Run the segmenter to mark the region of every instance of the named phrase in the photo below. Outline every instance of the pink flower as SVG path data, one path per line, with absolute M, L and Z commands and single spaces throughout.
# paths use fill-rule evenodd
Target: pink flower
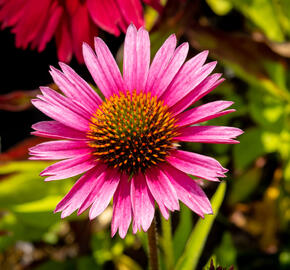
M 215 159 L 200 154 L 179 150 L 177 142 L 182 141 L 200 143 L 238 143 L 234 138 L 243 132 L 239 129 L 231 127 L 207 126 L 199 125 L 201 122 L 233 112 L 233 109 L 225 110 L 233 103 L 229 101 L 216 101 L 185 110 L 190 106 L 211 91 L 223 81 L 220 74 L 211 74 L 217 62 L 204 63 L 209 52 L 204 51 L 184 63 L 188 52 L 188 43 L 184 43 L 176 48 L 176 37 L 172 34 L 158 51 L 150 66 L 150 44 L 148 32 L 142 28 L 137 31 L 134 25 L 130 25 L 127 31 L 124 49 L 123 72 L 122 76 L 114 59 L 105 43 L 99 38 L 95 38 L 95 53 L 87 44 L 83 45 L 84 60 L 95 82 L 104 95 L 104 100 L 81 78 L 67 65 L 60 63 L 62 72 L 52 67 L 50 73 L 64 95 L 45 87 L 41 88 L 42 94 L 32 102 L 37 108 L 55 120 L 41 122 L 33 125 L 35 135 L 61 140 L 42 143 L 30 149 L 31 159 L 50 160 L 64 159 L 45 169 L 40 175 L 47 176 L 46 181 L 57 180 L 83 174 L 70 191 L 57 206 L 55 212 L 62 212 L 63 219 L 78 209 L 78 215 L 90 207 L 89 216 L 91 220 L 103 212 L 113 198 L 112 236 L 119 230 L 120 237 L 125 237 L 132 219 L 134 233 L 139 230 L 147 231 L 153 219 L 156 202 L 164 218 L 168 219 L 170 211 L 179 210 L 179 199 L 201 217 L 212 212 L 209 200 L 198 184 L 188 174 L 211 181 L 219 181 L 218 177 L 225 177 L 226 170 Z
M 44 50 L 48 42 L 55 36 L 57 48 L 58 57 L 60 61 L 69 62 L 74 54 L 79 62 L 83 62 L 81 47 L 82 43 L 86 42 L 93 46 L 93 39 L 98 33 L 98 26 L 112 34 L 118 36 L 121 31 L 125 32 L 128 25 L 132 22 L 139 27 L 144 24 L 143 16 L 143 12 L 141 0 L 43 0 L 0 0 L 0 22 L 3 28 L 8 27 L 12 27 L 12 32 L 16 37 L 16 47 L 26 49 L 30 43 L 31 49 L 36 49 L 40 52 Z M 143 2 L 152 6 L 160 12 L 161 10 L 160 0 L 143 0 Z

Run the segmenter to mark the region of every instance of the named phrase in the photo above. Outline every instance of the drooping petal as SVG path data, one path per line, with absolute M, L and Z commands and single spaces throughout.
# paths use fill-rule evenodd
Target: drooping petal
M 105 0 L 107 1 L 99 0 L 87 0 L 88 9 L 91 17 L 94 22 L 103 29 L 114 35 L 119 36 L 120 32 L 118 28 L 118 24 L 121 19 L 121 15 L 119 10 L 115 2 L 115 0 Z
M 233 102 L 229 101 L 214 101 L 194 108 L 190 110 L 184 112 L 180 114 L 176 117 L 178 119 L 176 123 L 179 126 L 183 126 L 190 125 L 206 121 L 235 111 L 234 109 L 225 111 L 222 111 L 227 108 L 233 104 Z
M 58 139 L 66 139 L 81 140 L 85 140 L 87 139 L 85 133 L 79 131 L 75 129 L 71 128 L 56 121 L 42 121 L 32 125 L 32 127 L 35 131 L 31 133 L 31 134 L 43 137 Z
M 147 184 L 154 198 L 159 205 L 163 205 L 172 211 L 177 210 L 179 210 L 179 206 L 178 199 L 176 192 L 174 188 L 171 184 L 169 180 L 166 176 L 162 171 L 155 167 L 154 167 L 147 170 L 145 175 Z
M 106 208 L 110 202 L 112 197 L 116 190 L 119 182 L 120 180 L 120 174 L 118 170 L 108 168 L 107 170 L 108 172 L 106 176 L 106 178 L 100 179 L 98 180 L 99 184 L 98 192 L 97 193 L 93 204 L 91 207 L 89 214 L 90 219 L 93 219 L 103 212 Z
M 68 216 L 80 207 L 90 193 L 94 187 L 97 181 L 96 181 L 99 177 L 105 170 L 106 166 L 102 164 L 98 164 L 98 165 L 84 174 L 74 185 L 67 195 L 60 201 L 56 207 L 55 212 L 66 211 L 62 214 L 62 218 Z
M 191 126 L 189 127 L 184 127 L 179 129 L 178 132 L 181 134 L 173 139 L 184 141 L 194 142 L 207 143 L 215 143 L 236 144 L 240 142 L 232 139 L 235 138 L 243 133 L 243 131 L 237 128 L 220 126 Z
M 81 155 L 87 154 L 88 156 L 91 152 L 91 150 L 88 146 L 86 142 L 78 141 L 48 141 L 50 142 L 45 142 L 37 145 L 29 149 L 30 155 L 34 155 L 34 157 L 29 158 L 31 159 L 50 160 L 60 159 L 71 158 L 76 156 Z
M 143 25 L 144 25 L 144 23 L 142 11 L 142 6 L 140 0 L 115 0 L 118 5 L 123 17 L 127 24 L 132 23 L 134 23 L 138 28 Z
M 111 234 L 113 237 L 119 228 L 119 234 L 121 238 L 124 238 L 126 235 L 131 222 L 132 216 L 132 210 L 130 192 L 130 187 L 129 176 L 125 174 L 122 174 L 118 187 L 114 195 L 113 204 L 113 214 L 111 226 Z
M 72 39 L 69 28 L 69 19 L 67 15 L 63 15 L 61 19 L 56 30 L 55 38 L 57 47 L 57 51 L 58 59 L 63 62 L 70 62 L 73 52 Z
M 43 176 L 50 176 L 45 179 L 45 181 L 59 180 L 75 176 L 85 172 L 89 170 L 97 165 L 96 161 L 93 159 L 91 155 L 85 154 L 86 155 L 79 156 L 72 158 L 60 161 L 48 167 L 44 170 L 42 171 L 40 175 Z
M 161 168 L 170 180 L 174 187 L 176 191 L 179 200 L 189 207 L 191 210 L 195 212 L 202 217 L 204 217 L 204 214 L 211 214 L 212 212 L 211 204 L 206 195 L 200 187 L 196 182 L 181 171 L 175 168 L 168 164 L 164 163 Z
M 137 230 L 141 230 L 141 226 L 146 233 L 151 224 L 153 219 L 155 210 L 154 205 L 154 200 L 148 187 L 145 179 L 144 175 L 140 173 L 139 175 L 134 175 L 131 181 L 131 198 L 133 213 L 133 233 L 136 233 Z
M 212 158 L 202 155 L 190 152 L 177 150 L 171 152 L 170 156 L 167 157 L 167 160 L 171 165 L 184 172 L 195 176 L 201 178 L 213 181 L 219 181 L 218 177 L 225 177 L 224 173 L 228 171 L 222 167 L 219 162 Z

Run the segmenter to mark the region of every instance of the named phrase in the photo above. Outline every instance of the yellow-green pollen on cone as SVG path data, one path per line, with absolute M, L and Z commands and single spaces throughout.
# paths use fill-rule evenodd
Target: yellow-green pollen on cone
M 96 159 L 105 163 L 110 167 L 117 168 L 122 172 L 126 172 L 130 175 L 146 171 L 146 169 L 156 165 L 161 162 L 164 162 L 166 157 L 174 147 L 174 139 L 177 135 L 177 129 L 176 120 L 168 110 L 168 108 L 162 101 L 158 101 L 156 96 L 151 97 L 151 93 L 146 93 L 133 91 L 131 94 L 128 90 L 127 93 L 119 93 L 119 95 L 114 95 L 104 101 L 94 114 L 91 119 L 90 129 L 87 134 L 92 152 Z

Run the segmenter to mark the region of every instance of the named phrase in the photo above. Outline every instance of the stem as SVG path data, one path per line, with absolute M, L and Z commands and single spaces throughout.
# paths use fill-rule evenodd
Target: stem
M 150 270 L 157 270 L 159 269 L 158 258 L 157 240 L 157 236 L 156 227 L 155 216 L 150 227 L 147 234 L 148 236 L 149 257 Z
M 172 236 L 171 225 L 171 221 L 170 216 L 168 220 L 165 220 L 162 216 L 161 220 L 162 228 L 162 244 L 164 253 L 164 257 L 166 258 L 165 262 L 167 270 L 173 270 L 174 268 L 174 258 L 173 245 Z

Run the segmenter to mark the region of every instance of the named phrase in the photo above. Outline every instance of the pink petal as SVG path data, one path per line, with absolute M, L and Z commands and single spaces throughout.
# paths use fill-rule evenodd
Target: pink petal
M 145 232 L 149 229 L 153 219 L 155 210 L 154 204 L 154 200 L 148 187 L 144 175 L 141 173 L 137 175 L 134 175 L 131 181 L 131 198 L 133 213 L 133 233 L 136 233 L 137 230 L 141 230 L 141 226 Z
M 57 106 L 37 99 L 35 99 L 31 101 L 33 105 L 45 114 L 66 126 L 68 126 L 73 129 L 76 129 L 80 131 L 84 132 L 88 131 L 89 127 L 89 123 L 88 120 L 81 116 L 77 113 L 73 111 L 68 107 L 61 106 L 61 105 Z
M 100 61 L 97 57 L 94 52 L 88 44 L 84 43 L 83 44 L 83 54 L 84 60 L 89 71 L 95 82 L 106 98 L 109 98 L 113 93 L 117 93 L 119 89 L 118 89 L 114 86 L 116 85 L 110 74 L 106 73 L 109 70 L 103 70 L 103 66 Z M 111 65 L 115 66 L 116 64 L 114 59 L 114 64 Z
M 92 113 L 87 110 L 87 108 L 84 108 L 84 106 L 77 104 L 73 99 L 65 97 L 56 91 L 51 89 L 48 87 L 40 87 L 41 92 L 44 96 L 38 95 L 36 97 L 46 102 L 59 107 L 64 107 L 68 108 L 72 111 L 81 116 L 85 119 L 90 119 Z
M 32 159 L 36 159 L 49 160 L 60 159 L 71 158 L 75 156 L 87 154 L 91 154 L 91 150 L 88 146 L 86 142 L 78 141 L 48 141 L 50 142 L 45 142 L 33 147 L 29 149 L 30 153 L 30 155 L 34 155 L 34 157 L 29 158 Z
M 48 176 L 45 181 L 48 181 L 64 179 L 78 175 L 87 171 L 91 169 L 96 166 L 96 162 L 92 157 L 91 155 L 85 154 L 86 155 L 78 156 L 73 158 L 60 161 L 48 167 L 44 170 L 42 171 L 40 175 L 43 176 Z
M 124 46 L 123 68 L 123 74 L 125 85 L 126 90 L 132 91 L 132 90 L 136 89 L 137 81 L 136 71 L 138 67 L 137 66 L 137 53 L 136 49 L 137 41 L 137 31 L 136 27 L 132 24 L 131 23 L 129 27 L 128 27 L 125 39 Z
M 220 83 L 224 81 L 224 79 L 219 79 L 221 76 L 221 74 L 214 74 L 209 76 L 204 80 L 188 94 L 178 102 L 168 109 L 175 115 L 183 111 L 190 106 L 207 94 L 217 87 Z
M 65 139 L 82 140 L 86 140 L 86 134 L 77 130 L 73 129 L 62 124 L 56 121 L 42 121 L 32 125 L 32 128 L 37 131 L 35 131 L 31 133 L 31 134 L 43 137 L 59 139 Z
M 182 126 L 190 125 L 206 121 L 235 111 L 236 110 L 233 110 L 221 111 L 227 108 L 233 104 L 233 102 L 227 101 L 214 101 L 216 102 L 211 102 L 194 108 L 190 110 L 184 112 L 180 114 L 176 117 L 178 120 L 176 123 L 177 125 Z
M 240 142 L 231 139 L 235 138 L 243 133 L 243 131 L 237 128 L 220 126 L 193 126 L 189 127 L 184 127 L 179 129 L 178 132 L 181 134 L 173 139 L 184 141 L 195 142 L 206 143 L 215 143 L 236 144 Z
M 59 63 L 67 79 L 73 84 L 75 88 L 73 92 L 69 94 L 71 98 L 78 101 L 78 103 L 90 108 L 90 112 L 94 113 L 98 105 L 102 104 L 102 100 L 96 92 L 91 88 L 89 84 L 78 75 L 72 68 L 67 65 L 63 63 Z
M 213 181 L 219 181 L 218 177 L 225 177 L 224 173 L 228 171 L 222 167 L 219 162 L 212 158 L 202 155 L 185 151 L 177 150 L 171 152 L 171 155 L 167 157 L 167 161 L 173 166 L 182 171 L 188 174 L 194 175 L 194 176 Z
M 103 164 L 99 164 L 99 165 L 95 167 L 86 173 L 77 181 L 69 192 L 59 203 L 56 207 L 55 212 L 58 212 L 66 210 L 66 212 L 62 215 L 63 219 L 64 217 L 69 215 L 81 206 L 82 203 L 84 202 L 88 195 L 94 187 L 100 174 L 102 174 L 106 168 Z
M 135 88 L 138 92 L 142 90 L 144 91 L 149 69 L 150 61 L 150 41 L 148 32 L 142 27 L 137 31 L 134 25 L 130 25 L 128 28 L 125 40 L 124 50 L 123 71 L 124 80 L 126 84 L 126 90 L 133 91 Z
M 153 167 L 147 171 L 145 176 L 146 178 L 147 184 L 154 198 L 159 205 L 163 204 L 167 208 L 172 211 L 177 210 L 179 210 L 179 207 L 178 198 L 175 190 L 166 176 L 162 171 L 155 167 Z
M 180 71 L 176 76 L 164 94 L 163 99 L 167 105 L 171 107 L 179 101 L 188 94 L 192 90 L 196 87 L 212 72 L 215 67 L 217 62 L 212 62 L 205 65 L 201 67 L 196 70 L 195 67 L 195 61 L 188 61 L 180 70 Z
M 161 79 L 160 78 L 167 66 L 174 53 L 176 45 L 176 36 L 174 35 L 170 35 L 161 47 L 157 52 L 154 58 L 150 67 L 148 76 L 145 88 L 145 92 L 152 92 L 154 83 L 155 83 L 157 79 Z
M 168 220 L 170 216 L 169 211 L 165 205 L 163 204 L 158 204 L 159 208 L 160 211 L 163 217 L 167 220 Z
M 168 164 L 162 164 L 162 169 L 167 176 L 170 180 L 174 187 L 176 191 L 178 198 L 193 211 L 199 215 L 203 218 L 205 214 L 212 214 L 212 210 L 210 202 L 205 194 L 198 184 L 184 173 Z
M 153 96 L 156 95 L 159 97 L 165 92 L 166 94 L 167 90 L 167 87 L 171 84 L 173 79 L 178 72 L 182 66 L 187 56 L 189 47 L 188 43 L 186 42 L 179 46 L 175 51 L 166 68 L 163 73 L 160 73 L 160 75 L 153 86 L 152 85 L 153 89 L 151 91 Z
M 111 199 L 117 188 L 118 184 L 120 180 L 120 175 L 119 171 L 107 168 L 108 172 L 108 173 L 106 177 L 98 180 L 99 184 L 99 188 L 93 204 L 90 210 L 89 215 L 90 219 L 92 220 L 104 211 L 110 202 Z
M 124 173 L 121 177 L 120 182 L 116 191 L 114 195 L 113 206 L 113 214 L 111 226 L 111 234 L 113 237 L 119 228 L 119 234 L 121 238 L 124 238 L 126 235 L 131 222 L 132 214 L 132 210 L 130 192 L 130 187 L 129 176 L 125 174 Z
M 102 39 L 101 39 L 97 37 L 95 39 L 95 50 L 101 67 L 106 77 L 110 84 L 111 90 L 110 89 L 111 95 L 120 91 L 124 91 L 124 83 L 118 66 L 114 58 L 109 49 Z

